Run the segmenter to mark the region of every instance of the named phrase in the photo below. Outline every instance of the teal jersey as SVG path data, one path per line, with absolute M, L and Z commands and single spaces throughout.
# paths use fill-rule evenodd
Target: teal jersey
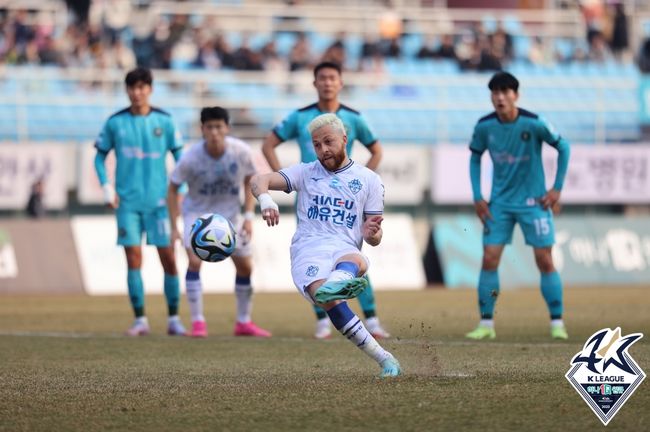
M 324 114 L 316 103 L 293 112 L 280 123 L 274 127 L 273 132 L 278 138 L 282 142 L 294 139 L 298 142 L 301 154 L 301 162 L 308 163 L 318 159 L 314 150 L 310 134 L 307 127 L 311 121 L 319 115 Z M 371 146 L 377 142 L 377 139 L 369 127 L 366 121 L 359 112 L 341 104 L 339 108 L 335 113 L 342 121 L 346 129 L 348 140 L 346 148 L 348 156 L 350 155 L 354 141 L 357 140 L 367 147 Z
M 493 164 L 492 186 L 490 202 L 512 207 L 534 206 L 547 192 L 542 157 L 542 146 L 545 141 L 563 154 L 568 145 L 545 119 L 529 111 L 519 108 L 519 114 L 516 120 L 510 123 L 502 123 L 495 112 L 481 118 L 475 127 L 470 147 L 473 153 L 480 156 L 486 149 L 489 153 Z
M 105 124 L 95 144 L 97 151 L 106 154 L 112 150 L 116 153 L 115 189 L 120 199 L 120 207 L 133 210 L 143 211 L 166 205 L 167 187 L 167 177 L 166 160 L 167 152 L 173 152 L 176 160 L 182 150 L 182 139 L 169 114 L 157 108 L 152 108 L 148 116 L 134 115 L 126 108 L 112 115 Z

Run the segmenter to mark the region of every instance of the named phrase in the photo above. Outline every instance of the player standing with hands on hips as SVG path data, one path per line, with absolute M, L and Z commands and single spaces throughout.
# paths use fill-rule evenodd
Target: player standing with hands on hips
M 517 107 L 519 82 L 514 76 L 506 72 L 498 72 L 491 79 L 488 85 L 495 111 L 479 120 L 475 127 L 471 145 L 470 175 L 476 214 L 484 225 L 483 242 L 483 260 L 478 286 L 478 297 L 481 320 L 477 328 L 465 336 L 471 339 L 492 339 L 496 337 L 493 318 L 495 305 L 499 292 L 498 268 L 505 245 L 511 243 L 515 222 L 520 225 L 527 245 L 532 246 L 537 266 L 541 273 L 541 291 L 549 309 L 551 323 L 550 332 L 553 339 L 567 339 L 568 335 L 562 318 L 563 310 L 563 292 L 561 279 L 553 264 L 552 247 L 555 241 L 552 209 L 558 202 L 567 170 L 570 153 L 569 143 L 558 134 L 547 121 L 536 114 Z M 542 160 L 542 146 L 545 141 L 558 152 L 556 177 L 552 188 L 547 191 Z M 481 157 L 485 150 L 489 151 L 493 164 L 492 190 L 489 204 L 484 199 L 480 191 Z
M 375 247 L 381 242 L 383 232 L 381 226 L 384 204 L 384 187 L 379 176 L 367 168 L 356 164 L 348 158 L 345 147 L 348 140 L 344 125 L 335 114 L 329 113 L 317 117 L 308 124 L 317 160 L 309 163 L 301 163 L 272 173 L 254 176 L 251 182 L 252 193 L 259 201 L 263 218 L 269 227 L 278 225 L 280 215 L 277 207 L 268 190 L 296 191 L 298 224 L 290 246 L 292 278 L 299 292 L 309 301 L 322 307 L 337 330 L 380 365 L 382 377 L 393 377 L 401 374 L 400 364 L 391 353 L 383 349 L 366 328 L 357 315 L 352 312 L 345 300 L 356 297 L 367 287 L 368 281 L 362 276 L 367 272 L 369 265 L 368 259 L 360 252 L 363 241 Z
M 142 258 L 142 233 L 146 232 L 147 244 L 156 246 L 164 272 L 164 291 L 168 308 L 168 335 L 185 335 L 185 330 L 178 316 L 180 290 L 173 245 L 170 240 L 170 226 L 166 203 L 167 183 L 166 155 L 169 151 L 177 161 L 182 153 L 181 137 L 169 114 L 149 104 L 153 80 L 150 69 L 136 68 L 125 76 L 126 91 L 131 103 L 129 107 L 115 113 L 107 121 L 95 144 L 97 151 L 95 159 L 95 169 L 104 193 L 104 202 L 115 209 L 118 231 L 118 244 L 124 247 L 128 267 L 127 274 L 128 293 L 135 317 L 134 323 L 125 333 L 130 336 L 148 335 L 150 329 L 144 310 L 144 288 L 141 274 Z M 117 163 L 115 177 L 115 189 L 108 181 L 105 164 L 106 155 L 114 149 Z

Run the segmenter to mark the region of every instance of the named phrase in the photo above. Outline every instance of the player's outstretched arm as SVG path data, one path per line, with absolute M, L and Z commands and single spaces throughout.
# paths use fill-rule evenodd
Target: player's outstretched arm
M 368 244 L 372 246 L 376 246 L 380 244 L 383 235 L 383 231 L 381 227 L 381 224 L 383 220 L 383 216 L 379 215 L 371 216 L 366 218 L 363 224 L 362 230 L 364 239 Z
M 279 171 L 281 168 L 275 149 L 279 145 L 282 143 L 282 142 L 274 132 L 270 132 L 265 138 L 262 147 L 262 152 L 266 159 L 270 167 L 274 171 Z
M 270 195 L 268 190 L 287 190 L 287 184 L 285 178 L 277 172 L 254 175 L 250 182 L 252 195 L 259 201 L 263 219 L 266 221 L 268 226 L 273 226 L 279 224 L 279 208 Z

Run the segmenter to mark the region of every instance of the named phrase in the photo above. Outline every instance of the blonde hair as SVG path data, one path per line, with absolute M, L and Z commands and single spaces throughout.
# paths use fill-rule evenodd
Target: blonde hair
M 308 126 L 308 130 L 311 134 L 318 129 L 325 126 L 332 126 L 336 130 L 345 136 L 346 134 L 345 128 L 342 122 L 335 114 L 331 113 L 327 113 L 318 116 L 311 121 Z

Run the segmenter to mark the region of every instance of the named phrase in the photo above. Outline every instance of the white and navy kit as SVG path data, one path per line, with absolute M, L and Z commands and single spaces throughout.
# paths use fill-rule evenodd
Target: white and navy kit
M 244 221 L 241 215 L 241 194 L 245 178 L 256 173 L 249 145 L 243 141 L 229 136 L 225 140 L 225 151 L 220 157 L 214 158 L 207 151 L 205 141 L 194 144 L 180 159 L 170 177 L 171 182 L 178 186 L 186 182 L 188 186 L 188 192 L 182 203 L 182 212 L 184 223 L 184 238 L 185 246 L 189 247 L 189 234 L 192 225 L 196 218 L 205 213 L 218 213 L 230 220 L 239 232 Z M 237 247 L 234 255 L 246 256 L 251 254 L 245 236 L 239 235 Z
M 298 195 L 296 208 L 298 221 L 298 225 L 291 244 L 292 277 L 296 286 L 307 299 L 312 300 L 305 293 L 305 288 L 316 280 L 328 278 L 338 258 L 349 253 L 360 254 L 363 238 L 362 228 L 364 216 L 381 215 L 384 209 L 384 187 L 380 177 L 374 172 L 351 161 L 345 166 L 333 172 L 324 168 L 318 160 L 310 163 L 302 163 L 279 171 L 287 183 L 287 192 L 296 191 Z

